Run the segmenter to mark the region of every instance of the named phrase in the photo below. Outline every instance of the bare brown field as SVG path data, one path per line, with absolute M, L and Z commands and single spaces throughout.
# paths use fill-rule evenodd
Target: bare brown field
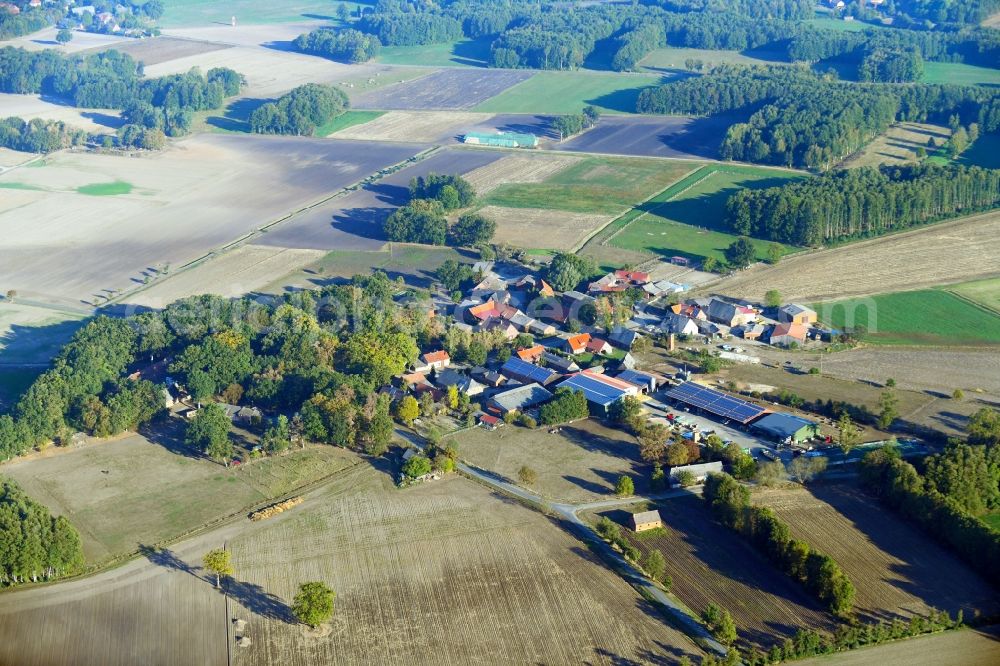
M 53 26 L 31 34 L 8 40 L 4 40 L 3 45 L 17 47 L 32 51 L 48 49 L 57 49 L 62 52 L 73 53 L 90 49 L 131 43 L 136 40 L 125 37 L 95 33 L 74 31 L 73 40 L 65 45 L 60 45 L 55 39 L 58 29 Z
M 458 446 L 460 455 L 471 464 L 498 474 L 516 484 L 520 467 L 527 464 L 537 472 L 537 481 L 530 489 L 552 500 L 568 502 L 583 502 L 606 498 L 613 493 L 616 480 L 622 473 L 632 476 L 638 494 L 648 491 L 649 466 L 642 461 L 634 438 L 620 430 L 606 427 L 594 418 L 562 426 L 559 433 L 551 434 L 544 428 L 532 430 L 519 427 L 506 427 L 492 433 L 478 428 L 459 433 L 453 440 Z
M 798 254 L 785 258 L 776 266 L 758 265 L 713 285 L 712 289 L 718 293 L 761 301 L 768 290 L 777 289 L 785 300 L 811 302 L 905 290 L 912 290 L 1000 275 L 1000 256 L 995 250 L 996 240 L 1000 235 L 1000 212 L 994 211 L 889 236 L 850 244 L 839 248 Z
M 464 176 L 474 187 L 477 193 L 481 196 L 506 183 L 541 183 L 582 159 L 578 157 L 557 155 L 544 153 L 535 155 L 516 154 L 507 156 L 493 163 L 469 172 Z
M 868 620 L 927 615 L 932 609 L 945 610 L 954 615 L 961 609 L 967 619 L 1000 612 L 1000 604 L 988 583 L 958 559 L 855 488 L 837 485 L 815 484 L 808 489 L 797 487 L 789 489 L 760 489 L 754 492 L 753 501 L 773 509 L 789 526 L 793 537 L 803 540 L 833 558 L 853 582 L 857 590 L 856 610 Z
M 466 112 L 451 112 L 391 111 L 373 120 L 336 132 L 335 137 L 339 139 L 352 139 L 376 141 L 401 141 L 423 143 L 438 143 L 449 141 L 457 134 L 463 133 L 468 125 L 482 122 L 490 117 L 490 114 Z
M 883 666 L 940 666 L 944 664 L 951 666 L 984 666 L 1000 662 L 1000 630 L 995 626 L 985 629 L 971 629 L 948 632 L 905 640 L 871 648 L 851 651 L 840 654 L 808 659 L 796 662 L 801 666 L 869 666 L 874 663 Z
M 900 123 L 891 127 L 884 133 L 871 142 L 858 154 L 847 159 L 842 165 L 846 168 L 867 167 L 882 165 L 899 165 L 917 162 L 916 150 L 921 147 L 928 149 L 928 140 L 932 138 L 938 143 L 949 140 L 951 133 L 947 127 L 916 123 Z
M 43 100 L 40 96 L 0 93 L 0 117 L 16 116 L 26 120 L 38 118 L 63 122 L 70 127 L 92 133 L 113 133 L 120 124 L 119 112 L 114 110 L 80 109 L 67 105 L 57 104 Z M 30 154 L 23 154 L 27 158 Z
M 667 571 L 673 581 L 672 592 L 692 610 L 700 614 L 711 602 L 731 611 L 741 639 L 765 649 L 804 628 L 831 630 L 835 622 L 799 586 L 760 555 L 736 533 L 713 521 L 700 497 L 687 496 L 656 503 L 666 526 L 662 534 L 653 533 L 637 537 L 625 524 L 627 513 L 619 510 L 601 513 L 622 524 L 622 533 L 645 555 L 653 549 L 659 549 L 666 559 Z
M 209 293 L 227 297 L 237 297 L 260 289 L 324 257 L 327 253 L 320 250 L 292 249 L 250 245 L 243 246 L 207 260 L 191 269 L 168 276 L 142 291 L 128 298 L 128 304 L 161 308 L 179 299 L 198 294 Z
M 116 44 L 110 47 L 127 54 L 137 61 L 141 62 L 148 67 L 178 59 L 190 57 L 225 49 L 231 47 L 226 44 L 192 40 L 161 36 L 148 39 L 134 40 Z
M 516 247 L 559 250 L 574 250 L 584 243 L 589 236 L 609 222 L 611 217 L 603 214 L 579 213 L 548 209 L 516 208 L 489 205 L 478 211 L 497 222 L 496 242 L 505 243 Z
M 999 12 L 986 18 L 982 23 L 983 26 L 988 27 L 996 28 L 1000 28 L 1000 12 Z
M 300 628 L 288 623 L 277 612 L 266 618 L 234 602 L 233 616 L 248 618 L 252 647 L 233 651 L 234 664 L 374 664 L 584 663 L 605 664 L 675 661 L 681 654 L 697 655 L 694 644 L 666 624 L 632 588 L 600 564 L 593 555 L 546 518 L 459 477 L 402 491 L 391 488 L 387 477 L 372 471 L 378 478 L 358 483 L 348 491 L 332 492 L 292 512 L 290 518 L 229 541 L 235 563 L 244 581 L 284 600 L 291 599 L 299 581 L 323 580 L 337 592 L 336 611 L 328 637 L 305 638 Z
M 154 544 L 183 534 L 196 527 L 262 501 L 288 493 L 296 487 L 354 464 L 357 458 L 341 449 L 321 446 L 258 461 L 247 467 L 227 469 L 206 459 L 189 455 L 182 441 L 182 431 L 176 422 L 143 435 L 130 435 L 113 441 L 96 443 L 71 451 L 48 450 L 52 454 L 16 460 L 1 466 L 2 473 L 18 481 L 28 494 L 57 514 L 67 516 L 80 531 L 86 557 L 92 564 L 133 550 L 140 544 Z
M 386 166 L 403 161 L 418 151 L 412 145 L 282 137 L 203 134 L 179 140 L 163 152 L 139 157 L 62 152 L 51 157 L 43 168 L 21 168 L 0 174 L 0 184 L 39 190 L 42 195 L 16 209 L 0 213 L 0 283 L 26 296 L 73 304 L 102 302 L 109 296 L 140 287 L 150 277 L 197 259 L 295 211 L 318 202 Z M 83 185 L 119 183 L 128 191 L 111 196 L 89 196 L 76 190 Z

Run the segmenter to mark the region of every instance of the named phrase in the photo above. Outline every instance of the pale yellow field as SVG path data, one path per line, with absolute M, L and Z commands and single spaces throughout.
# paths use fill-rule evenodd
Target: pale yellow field
M 911 290 L 1000 275 L 1000 256 L 996 251 L 996 239 L 1000 237 L 1000 212 L 991 212 L 885 237 L 854 243 L 839 248 L 785 257 L 777 266 L 755 266 L 713 286 L 718 293 L 761 301 L 768 290 L 777 289 L 785 300 L 810 302 L 904 290 Z
M 946 141 L 952 132 L 946 127 L 915 123 L 900 123 L 890 128 L 885 134 L 878 137 L 867 146 L 862 152 L 845 160 L 843 166 L 848 168 L 886 164 L 903 164 L 917 161 L 916 150 L 923 146 L 929 153 L 928 140 L 933 137 L 936 143 Z
M 35 154 L 22 152 L 0 147 L 0 171 L 15 166 L 22 164 L 37 157 Z
M 496 242 L 524 248 L 563 250 L 573 250 L 582 245 L 589 236 L 608 222 L 610 217 L 602 214 L 580 213 L 543 209 L 515 208 L 495 206 L 487 206 L 478 211 L 497 223 Z
M 51 49 L 66 53 L 73 53 L 85 50 L 134 42 L 135 40 L 131 38 L 78 31 L 74 31 L 72 40 L 67 45 L 59 45 L 55 38 L 58 31 L 54 26 L 31 34 L 2 42 L 4 46 L 13 46 L 32 51 Z
M 104 118 L 111 124 L 116 124 L 120 113 L 114 110 L 84 109 L 43 101 L 38 95 L 20 95 L 0 93 L 0 118 L 15 116 L 27 120 L 39 118 L 64 122 L 71 127 L 93 133 L 114 133 L 114 128 L 95 121 L 95 117 L 99 119 Z
M 199 294 L 208 293 L 229 297 L 237 297 L 257 290 L 325 256 L 327 252 L 319 250 L 291 249 L 250 245 L 245 245 L 205 261 L 197 266 L 174 275 L 170 275 L 125 300 L 130 304 L 161 308 L 178 299 Z
M 347 128 L 335 133 L 335 138 L 380 141 L 396 141 L 426 143 L 442 142 L 454 134 L 461 133 L 465 127 L 487 121 L 492 114 L 466 112 L 400 111 L 392 111 L 366 123 Z
M 501 185 L 509 183 L 540 183 L 583 159 L 578 156 L 546 154 L 532 155 L 514 154 L 463 175 L 474 187 L 480 196 L 492 191 Z

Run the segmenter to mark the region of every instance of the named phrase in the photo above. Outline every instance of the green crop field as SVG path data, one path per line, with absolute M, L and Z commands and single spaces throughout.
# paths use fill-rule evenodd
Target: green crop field
M 429 45 L 384 47 L 376 60 L 382 63 L 391 64 L 436 67 L 459 66 L 486 67 L 489 62 L 491 39 L 465 39 L 455 42 Z
M 347 111 L 329 122 L 317 128 L 315 136 L 325 137 L 353 126 L 363 124 L 371 121 L 383 115 L 385 112 L 373 111 Z
M 652 252 L 661 256 L 683 256 L 696 259 L 710 257 L 722 260 L 724 249 L 736 238 L 725 229 L 725 204 L 731 194 L 742 188 L 760 189 L 780 185 L 804 176 L 793 172 L 742 166 L 710 165 L 678 182 L 649 201 L 624 215 L 613 223 L 612 231 L 620 230 L 609 242 L 616 247 L 641 252 Z M 763 257 L 770 242 L 754 239 L 759 256 Z
M 579 113 L 584 106 L 593 105 L 605 113 L 634 113 L 639 93 L 645 88 L 657 85 L 667 79 L 646 74 L 609 74 L 578 71 L 574 72 L 541 72 L 475 107 L 473 111 L 500 113 L 545 113 L 558 114 Z
M 76 188 L 77 193 L 90 196 L 112 196 L 126 194 L 130 193 L 133 188 L 133 184 L 123 181 L 116 181 L 105 183 L 98 183 L 81 186 Z
M 349 1 L 333 3 L 328 0 L 290 0 L 283 2 L 276 2 L 269 0 L 164 0 L 165 11 L 160 23 L 161 27 L 174 28 L 204 26 L 220 23 L 229 24 L 231 17 L 235 15 L 239 24 L 283 23 L 314 20 L 336 21 L 337 4 L 346 4 L 350 9 L 355 10 L 364 4 Z
M 932 289 L 879 295 L 870 298 L 821 303 L 814 306 L 823 321 L 836 328 L 866 327 L 867 332 L 865 339 L 871 342 L 889 345 L 969 345 L 1000 344 L 1000 316 L 943 290 Z
M 858 21 L 846 21 L 828 16 L 822 16 L 807 21 L 807 23 L 821 29 L 846 32 L 859 32 L 871 27 L 875 26 Z
M 774 54 L 707 49 L 683 48 L 668 47 L 651 51 L 638 65 L 645 69 L 682 69 L 686 59 L 700 60 L 707 65 L 726 64 L 757 65 L 783 64 L 780 59 L 781 54 Z
M 925 83 L 965 85 L 986 85 L 995 86 L 1000 85 L 1000 70 L 959 63 L 924 62 L 924 74 L 921 80 Z
M 1000 278 L 996 278 L 953 285 L 946 288 L 950 292 L 954 293 L 1000 314 Z
M 536 208 L 562 210 L 572 212 L 617 215 L 665 188 L 696 166 L 690 162 L 637 158 L 613 158 L 595 157 L 586 159 L 549 177 L 542 183 L 502 185 L 488 194 L 484 199 L 483 204 L 519 208 Z

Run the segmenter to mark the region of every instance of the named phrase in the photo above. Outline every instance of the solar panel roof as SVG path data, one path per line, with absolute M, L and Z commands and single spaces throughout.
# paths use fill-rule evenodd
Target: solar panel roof
M 510 357 L 501 368 L 501 372 L 513 374 L 531 381 L 535 381 L 541 383 L 548 381 L 551 377 L 557 373 L 552 370 L 531 364 L 515 357 Z
M 559 388 L 567 387 L 573 390 L 579 390 L 583 392 L 588 400 L 603 405 L 607 405 L 627 395 L 626 391 L 585 373 L 580 373 L 570 377 L 560 384 Z
M 666 392 L 667 397 L 701 409 L 721 417 L 736 420 L 742 423 L 747 423 L 765 412 L 764 408 L 707 387 L 691 382 L 687 382 Z

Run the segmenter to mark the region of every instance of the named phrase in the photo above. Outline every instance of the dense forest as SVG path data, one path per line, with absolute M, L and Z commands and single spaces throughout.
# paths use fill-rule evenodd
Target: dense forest
M 50 20 L 44 12 L 35 10 L 33 11 L 24 11 L 16 14 L 6 11 L 0 11 L 0 40 L 10 39 L 41 30 L 50 24 Z
M 79 534 L 71 524 L 63 517 L 54 518 L 45 507 L 35 502 L 26 495 L 16 483 L 8 479 L 1 479 L 0 484 L 0 584 L 7 586 L 30 581 L 50 580 L 78 572 L 83 566 L 84 561 Z
M 0 147 L 26 152 L 46 153 L 65 148 L 80 145 L 86 140 L 87 136 L 85 132 L 68 127 L 65 123 L 59 121 L 45 120 L 36 118 L 28 121 L 15 117 L 10 117 L 5 119 L 0 119 Z
M 800 246 L 817 246 L 827 242 L 874 236 L 960 215 L 1000 206 L 1000 170 L 989 170 L 976 167 L 920 165 L 842 170 L 764 190 L 743 189 L 733 194 L 727 202 L 727 224 L 733 232 Z
M 309 33 L 301 35 L 292 42 L 296 49 L 305 53 L 322 56 L 335 60 L 350 63 L 357 63 L 366 62 L 376 57 L 379 53 L 382 45 L 378 37 L 355 30 L 350 30 L 335 31 L 323 29 L 318 29 Z
M 274 102 L 265 103 L 253 111 L 249 119 L 250 130 L 255 133 L 276 134 L 288 134 L 302 136 L 313 136 L 317 129 L 345 112 L 349 105 L 348 96 L 341 90 L 333 86 L 310 83 L 298 87 L 283 95 Z
M 638 97 L 637 112 L 644 113 L 710 115 L 734 111 L 750 114 L 748 120 L 730 127 L 720 149 L 721 157 L 727 159 L 820 169 L 826 169 L 860 149 L 895 121 L 934 122 L 977 126 L 979 133 L 993 133 L 1000 130 L 1000 94 L 988 88 L 930 85 L 887 86 L 837 82 L 801 69 L 784 67 L 758 68 L 722 66 L 710 74 L 643 90 Z

